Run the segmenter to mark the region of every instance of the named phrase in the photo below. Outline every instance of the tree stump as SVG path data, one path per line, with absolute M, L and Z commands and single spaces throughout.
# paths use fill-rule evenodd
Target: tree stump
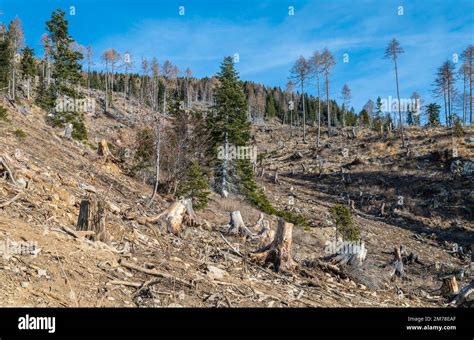
M 291 254 L 293 224 L 286 222 L 280 218 L 275 236 L 272 242 L 252 254 L 252 258 L 263 263 L 263 265 L 272 264 L 275 271 L 277 272 L 281 271 L 286 272 L 290 272 L 294 270 L 296 266 Z
M 110 150 L 109 150 L 107 141 L 104 139 L 103 139 L 99 142 L 98 147 L 98 154 L 102 159 L 105 163 L 110 158 L 111 154 Z
M 105 203 L 101 200 L 89 199 L 85 199 L 81 201 L 79 214 L 77 223 L 76 230 L 85 231 L 93 231 L 95 234 L 89 237 L 95 241 L 107 241 L 106 229 L 105 214 Z
M 441 289 L 441 294 L 446 297 L 449 297 L 454 295 L 458 293 L 459 291 L 457 281 L 455 276 L 450 276 L 443 278 L 443 281 Z
M 179 200 L 173 203 L 165 213 L 165 218 L 167 231 L 176 235 L 182 230 L 183 222 L 189 226 L 193 226 L 197 225 L 197 219 L 192 206 L 192 200 L 189 198 Z
M 232 211 L 230 215 L 230 221 L 228 225 L 228 232 L 231 234 L 236 234 L 234 235 L 242 234 L 249 237 L 253 238 L 255 235 L 246 227 L 242 217 L 240 211 Z
M 402 278 L 406 277 L 404 270 L 404 268 L 402 256 L 402 247 L 395 247 L 394 250 L 394 259 L 393 261 L 394 265 L 394 269 L 392 275 L 392 279 L 396 279 L 397 277 Z

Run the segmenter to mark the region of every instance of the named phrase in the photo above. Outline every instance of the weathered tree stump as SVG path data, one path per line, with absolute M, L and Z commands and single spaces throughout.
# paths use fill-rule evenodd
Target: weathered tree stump
M 185 199 L 181 199 L 173 203 L 164 214 L 164 217 L 166 224 L 167 231 L 176 235 L 180 233 L 184 224 L 191 226 L 197 226 L 197 218 L 193 209 L 192 204 L 192 200 L 189 198 Z
M 101 200 L 89 199 L 85 199 L 81 201 L 79 214 L 77 223 L 76 230 L 85 231 L 92 231 L 96 234 L 88 237 L 95 241 L 107 241 L 106 227 L 105 214 L 105 203 Z
M 103 139 L 99 142 L 98 147 L 98 154 L 102 159 L 105 163 L 106 162 L 110 159 L 112 155 L 108 147 L 108 144 L 106 140 L 104 139 Z
M 272 242 L 260 249 L 256 251 L 252 254 L 252 258 L 263 263 L 263 265 L 272 264 L 275 271 L 277 272 L 281 271 L 286 272 L 290 272 L 294 270 L 296 266 L 291 254 L 292 242 L 292 236 L 293 224 L 286 222 L 282 219 L 279 219 L 276 233 Z
M 279 183 L 278 174 L 278 170 L 275 170 L 274 179 L 273 177 L 273 182 L 276 184 L 281 184 Z
M 444 296 L 449 297 L 454 295 L 458 293 L 459 289 L 456 278 L 455 276 L 450 276 L 443 278 L 443 281 L 441 289 L 441 294 Z
M 255 235 L 246 227 L 242 217 L 240 211 L 234 211 L 230 213 L 230 221 L 227 226 L 228 226 L 228 233 L 237 235 L 240 234 L 253 238 Z
M 395 247 L 394 250 L 394 259 L 393 261 L 394 265 L 394 269 L 392 273 L 392 279 L 400 278 L 404 278 L 406 276 L 405 274 L 402 256 L 402 247 Z

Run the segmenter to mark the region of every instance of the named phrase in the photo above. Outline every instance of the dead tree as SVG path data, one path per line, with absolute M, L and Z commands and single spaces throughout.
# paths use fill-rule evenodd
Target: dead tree
M 107 241 L 106 225 L 105 216 L 105 202 L 101 200 L 91 199 L 85 199 L 81 201 L 79 214 L 77 223 L 76 230 L 85 231 L 93 231 L 95 234 L 89 237 L 95 241 Z
M 263 265 L 272 264 L 275 271 L 291 272 L 297 267 L 291 255 L 293 224 L 286 222 L 280 218 L 275 236 L 272 242 L 256 251 L 250 256 L 255 260 L 263 263 Z

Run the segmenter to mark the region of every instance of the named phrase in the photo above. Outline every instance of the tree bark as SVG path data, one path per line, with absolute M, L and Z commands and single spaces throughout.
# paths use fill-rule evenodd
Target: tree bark
M 182 199 L 173 203 L 165 213 L 165 218 L 167 231 L 176 235 L 180 233 L 184 224 L 191 226 L 197 225 L 197 220 L 196 216 L 192 207 L 192 200 L 189 198 L 185 199 Z
M 441 294 L 444 296 L 449 297 L 458 293 L 459 291 L 457 281 L 455 276 L 450 276 L 443 279 L 443 283 L 441 289 Z
M 95 241 L 107 241 L 106 227 L 105 214 L 105 202 L 101 200 L 91 199 L 85 199 L 81 201 L 79 214 L 77 223 L 76 230 L 85 231 L 94 231 L 96 235 L 89 237 Z
M 286 272 L 290 272 L 294 270 L 296 266 L 291 254 L 293 224 L 286 222 L 280 218 L 278 222 L 278 225 L 275 237 L 271 243 L 256 251 L 252 256 L 255 260 L 261 261 L 265 265 L 269 263 L 273 265 L 273 269 L 277 272 L 281 271 Z

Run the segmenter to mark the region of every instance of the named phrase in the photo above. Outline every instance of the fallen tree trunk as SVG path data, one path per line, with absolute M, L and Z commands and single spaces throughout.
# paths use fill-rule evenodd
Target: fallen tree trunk
M 273 264 L 273 269 L 277 272 L 281 271 L 290 272 L 294 270 L 296 266 L 291 254 L 293 224 L 286 222 L 280 218 L 275 236 L 271 243 L 256 251 L 251 256 L 253 259 L 264 263 L 262 265 Z
M 0 163 L 6 171 L 10 179 L 14 185 L 17 185 L 16 181 L 9 166 L 8 165 L 7 161 L 5 156 L 1 157 L 0 158 Z
M 192 286 L 190 283 L 177 277 L 171 275 L 167 273 L 159 271 L 155 269 L 150 269 L 144 268 L 134 264 L 121 259 L 118 261 L 120 265 L 126 268 L 131 269 L 150 275 L 167 279 L 178 282 L 186 286 L 191 288 Z
M 82 231 L 92 231 L 96 234 L 88 237 L 95 241 L 101 241 L 106 242 L 107 240 L 106 228 L 105 213 L 105 202 L 101 200 L 91 199 L 85 199 L 81 201 L 79 214 L 76 229 Z
M 17 200 L 20 197 L 21 193 L 19 193 L 12 198 L 11 199 L 6 201 L 7 202 L 0 203 L 0 208 L 2 208 L 6 207 Z

